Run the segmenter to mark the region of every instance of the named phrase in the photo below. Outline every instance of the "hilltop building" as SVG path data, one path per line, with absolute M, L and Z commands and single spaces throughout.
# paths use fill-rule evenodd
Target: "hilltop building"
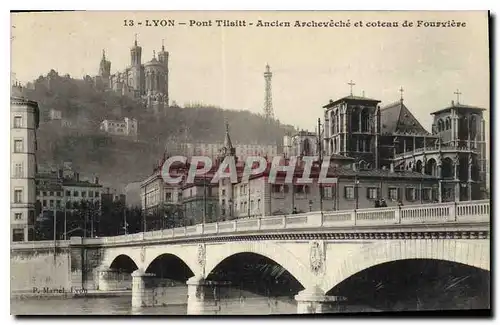
M 152 60 L 142 64 L 142 47 L 138 45 L 137 38 L 134 43 L 130 50 L 130 65 L 121 71 L 111 74 L 111 62 L 106 57 L 104 50 L 99 66 L 99 74 L 94 78 L 95 86 L 99 88 L 112 90 L 124 96 L 141 99 L 147 108 L 158 114 L 164 114 L 169 104 L 169 70 L 168 66 L 169 52 L 165 51 L 165 47 L 162 41 L 161 50 L 156 54 L 154 50 Z
M 137 139 L 138 133 L 138 123 L 136 119 L 132 118 L 125 117 L 123 121 L 113 120 L 104 120 L 101 122 L 100 129 L 102 131 L 112 135 L 131 137 L 132 138 Z

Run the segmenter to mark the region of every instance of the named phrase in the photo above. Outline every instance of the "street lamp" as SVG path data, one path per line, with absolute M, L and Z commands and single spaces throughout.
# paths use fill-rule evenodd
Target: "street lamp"
M 231 198 L 228 200 L 229 206 L 229 220 L 232 220 L 232 207 L 233 201 Z
M 313 201 L 311 200 L 309 200 L 308 204 L 309 202 L 309 212 L 311 212 L 312 211 L 312 207 Z
M 355 189 L 354 187 L 355 193 L 355 209 L 357 210 L 359 206 L 359 181 L 356 174 L 355 179 Z

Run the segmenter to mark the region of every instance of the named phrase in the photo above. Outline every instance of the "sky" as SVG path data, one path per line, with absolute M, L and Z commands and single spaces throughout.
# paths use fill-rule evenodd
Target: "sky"
M 162 39 L 170 56 L 170 99 L 181 105 L 188 103 L 202 103 L 233 109 L 262 113 L 264 105 L 264 68 L 269 64 L 273 73 L 272 86 L 274 115 L 282 122 L 313 131 L 318 117 L 323 117 L 323 106 L 330 101 L 350 94 L 349 81 L 354 81 L 353 94 L 381 100 L 383 106 L 400 99 L 401 86 L 406 105 L 429 131 L 432 123 L 432 112 L 450 105 L 458 88 L 461 93 L 460 103 L 479 106 L 489 110 L 489 56 L 487 12 L 354 12 L 302 11 L 258 12 L 195 12 L 114 12 L 15 13 L 11 15 L 12 35 L 12 70 L 20 82 L 24 83 L 32 80 L 52 69 L 75 78 L 97 74 L 103 48 L 110 63 L 112 73 L 123 69 L 130 64 L 130 48 L 133 44 L 135 33 L 142 50 L 142 62 L 147 62 L 161 49 Z M 351 22 L 351 27 L 256 27 L 259 19 L 265 21 L 290 21 L 292 25 L 298 20 L 302 22 L 319 21 Z M 464 22 L 466 27 L 401 27 L 405 20 L 415 23 L 419 20 Z M 216 19 L 240 20 L 246 22 L 247 27 L 216 27 Z M 146 26 L 146 20 L 174 19 L 174 27 Z M 399 27 L 368 27 L 367 23 L 400 22 Z M 212 21 L 212 27 L 189 26 L 190 21 Z M 134 26 L 124 26 L 124 20 L 135 20 Z M 353 23 L 362 21 L 364 27 L 355 27 Z

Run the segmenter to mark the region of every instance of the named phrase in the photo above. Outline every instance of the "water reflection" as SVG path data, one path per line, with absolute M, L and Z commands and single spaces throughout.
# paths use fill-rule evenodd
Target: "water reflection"
M 11 314 L 16 315 L 187 315 L 187 285 L 168 288 L 168 298 L 165 304 L 161 306 L 141 308 L 131 308 L 131 295 L 105 298 L 92 298 L 64 299 L 56 297 L 49 297 L 11 298 Z M 235 288 L 230 288 L 222 291 L 214 297 L 206 297 L 204 304 L 204 314 L 221 315 L 246 315 L 279 314 L 294 314 L 297 310 L 296 303 L 293 297 L 266 297 Z

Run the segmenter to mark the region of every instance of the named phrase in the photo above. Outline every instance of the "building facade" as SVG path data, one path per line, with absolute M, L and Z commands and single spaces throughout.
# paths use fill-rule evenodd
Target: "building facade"
M 487 175 L 486 147 L 483 112 L 482 108 L 452 102 L 450 106 L 432 113 L 434 117 L 432 132 L 428 132 L 418 121 L 404 103 L 403 99 L 380 109 L 378 100 L 350 95 L 325 105 L 324 150 L 325 155 L 337 154 L 354 159 L 361 170 L 375 170 L 392 166 L 398 171 L 412 171 L 425 175 L 439 178 L 438 202 L 484 198 L 487 194 Z
M 10 174 L 11 178 L 10 186 L 11 208 L 10 216 L 11 232 L 10 230 L 11 241 L 24 241 L 33 240 L 34 234 L 36 191 L 35 179 L 36 167 L 36 152 L 37 148 L 36 131 L 39 126 L 39 109 L 37 103 L 26 99 L 22 96 L 22 88 L 18 85 L 13 85 L 10 102 L 11 136 L 11 170 Z
M 132 138 L 137 139 L 138 133 L 138 123 L 135 118 L 131 118 L 125 117 L 123 121 L 113 120 L 105 120 L 101 122 L 100 126 L 100 130 L 109 134 L 119 136 L 124 136 Z
M 165 183 L 161 175 L 161 167 L 166 158 L 164 158 L 153 171 L 153 174 L 141 182 L 140 189 L 141 205 L 144 217 L 143 226 L 147 229 L 152 230 L 165 228 L 169 225 L 165 223 L 175 223 L 182 218 L 183 209 L 182 206 L 182 184 L 176 185 Z
M 111 74 L 111 62 L 107 60 L 104 51 L 99 66 L 99 75 L 95 77 L 95 81 L 96 87 L 101 87 L 104 89 L 110 89 L 122 95 L 134 98 L 141 99 L 147 108 L 159 114 L 164 114 L 169 104 L 169 70 L 168 66 L 169 52 L 165 51 L 165 47 L 162 43 L 161 50 L 156 54 L 153 50 L 153 56 L 151 60 L 142 64 L 142 47 L 138 45 L 137 38 L 130 50 L 130 65 L 121 71 Z

